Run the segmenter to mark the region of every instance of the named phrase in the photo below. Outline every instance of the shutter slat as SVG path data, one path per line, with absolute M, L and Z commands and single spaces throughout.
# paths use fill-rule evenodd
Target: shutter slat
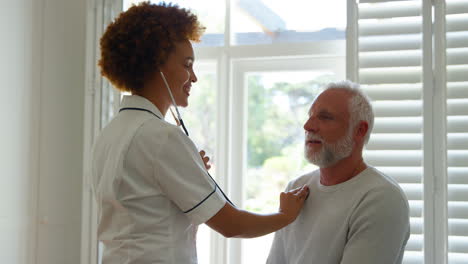
M 448 133 L 447 145 L 448 149 L 453 150 L 464 150 L 468 149 L 468 133 L 450 133 L 449 135 Z M 468 163 L 467 161 L 467 165 L 468 167 Z
M 423 243 L 423 235 L 415 234 L 411 234 L 411 235 L 407 243 L 405 250 L 412 251 L 422 251 Z M 405 254 L 406 256 L 406 251 Z
M 359 11 L 359 19 L 378 19 L 399 17 L 403 17 L 420 16 L 420 3 L 413 1 L 408 1 L 406 2 L 397 2 L 399 3 L 392 2 L 382 3 L 377 6 L 373 5 L 364 5 L 360 6 Z
M 449 82 L 447 86 L 447 95 L 449 99 L 460 98 L 468 98 L 468 82 Z
M 467 202 L 468 200 L 468 185 L 466 184 L 448 184 L 448 197 L 450 201 Z
M 468 116 L 449 116 L 447 117 L 448 121 L 448 124 L 447 129 L 449 133 L 466 133 L 468 130 Z
M 468 65 L 451 65 L 447 66 L 447 81 L 450 82 L 468 82 Z
M 449 219 L 449 235 L 454 236 L 468 236 L 468 219 Z
M 468 202 L 450 201 L 448 203 L 448 217 L 451 218 L 459 218 L 461 219 L 466 218 L 464 219 L 468 218 Z
M 459 48 L 455 49 L 448 49 L 447 52 L 447 63 L 450 65 L 459 65 L 468 64 L 468 48 Z
M 408 200 L 422 200 L 422 192 L 423 194 L 422 185 L 420 184 L 408 184 L 404 183 L 406 184 L 399 184 L 401 188 L 402 188 L 406 195 Z
M 446 19 L 447 21 L 447 31 L 452 31 L 450 32 L 459 31 L 468 31 L 468 16 L 464 15 L 448 15 Z
M 465 167 L 449 167 L 448 170 L 449 183 L 452 184 L 468 184 L 468 166 L 468 162 Z M 468 211 L 468 206 L 467 209 Z
M 448 159 L 447 160 L 448 166 L 459 167 L 463 167 L 468 165 L 468 150 L 448 150 L 448 154 L 447 155 Z
M 447 108 L 447 114 L 450 115 L 464 115 L 468 114 L 468 98 L 464 98 L 466 99 L 450 99 L 446 101 L 448 101 Z
M 415 116 L 421 116 L 422 103 L 421 101 L 405 100 L 401 100 L 399 101 L 374 101 L 373 104 L 374 111 L 376 116 L 383 117 L 394 117 Z
M 421 31 L 421 27 L 422 23 L 421 19 L 413 20 L 409 20 L 387 19 L 389 20 L 384 20 L 378 23 L 370 23 L 367 21 L 360 22 L 359 27 L 359 35 L 362 36 L 391 35 L 400 35 L 420 33 Z
M 385 1 L 381 0 L 360 0 L 359 2 L 360 4 L 364 3 L 364 4 L 368 3 L 372 3 L 381 4 L 387 2 L 398 2 L 415 1 L 413 0 L 383 0 Z
M 422 151 L 404 150 L 397 151 L 393 150 L 367 150 L 364 156 L 367 161 L 374 166 L 420 166 L 422 159 Z
M 405 50 L 421 50 L 421 45 L 422 37 L 420 33 L 416 34 L 407 34 L 399 36 L 379 36 L 375 37 L 373 36 L 361 37 L 359 40 L 359 51 L 365 52 L 372 51 L 382 51 Z M 458 38 L 453 39 L 454 45 L 458 43 Z
M 374 122 L 374 126 L 373 133 L 421 133 L 422 117 L 404 117 L 400 118 L 386 117 L 377 117 Z M 454 126 L 455 129 L 461 127 L 458 121 Z M 468 122 L 465 123 L 466 127 L 468 127 Z M 450 125 L 450 119 L 449 122 Z
M 460 32 L 448 32 L 447 35 L 447 48 L 462 48 L 467 47 L 468 39 L 468 32 L 464 31 Z
M 366 147 L 367 150 L 377 150 L 381 149 L 396 150 L 420 150 L 422 146 L 422 134 L 390 134 L 376 133 L 371 135 L 369 142 Z
M 402 263 L 405 264 L 419 264 L 423 263 L 424 257 L 422 252 L 420 251 L 410 251 L 405 249 L 405 253 L 404 254 Z
M 384 166 L 375 167 L 387 175 L 391 177 L 400 183 L 414 183 L 421 184 L 423 172 L 421 167 L 398 167 Z
M 447 14 L 455 14 L 468 13 L 468 5 L 466 1 L 466 0 L 457 1 L 453 0 L 449 0 L 447 4 L 446 11 Z
M 468 218 L 468 202 L 463 202 L 449 201 L 448 204 L 448 217 L 451 218 Z
M 415 218 L 416 217 L 410 217 L 410 226 L 411 234 L 419 235 L 423 234 L 423 219 L 419 217 Z
M 421 67 L 403 67 L 399 68 L 389 68 L 367 69 L 359 69 L 360 79 L 361 83 L 366 84 L 384 84 L 407 83 L 417 83 L 421 82 Z
M 422 55 L 420 50 L 401 50 L 397 51 L 373 52 L 359 53 L 359 64 L 360 68 L 368 68 L 391 67 L 419 66 L 420 66 L 422 61 Z
M 466 264 L 468 260 L 468 254 L 457 253 L 453 253 L 449 252 L 448 255 L 448 259 L 450 264 Z
M 371 85 L 362 85 L 361 87 L 373 101 L 380 100 L 417 100 L 421 99 L 422 85 L 419 83 L 415 84 L 403 84 Z
M 468 253 L 468 237 L 456 236 L 449 236 L 449 251 L 453 253 Z
M 417 219 L 422 219 L 423 204 L 422 201 L 410 200 L 409 199 L 410 213 L 410 219 L 416 218 Z M 420 232 L 419 229 L 415 230 L 411 230 L 411 233 L 420 234 L 422 234 L 422 227 Z

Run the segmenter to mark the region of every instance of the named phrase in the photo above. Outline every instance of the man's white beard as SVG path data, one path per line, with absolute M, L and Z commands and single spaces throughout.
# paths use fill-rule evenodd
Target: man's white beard
M 316 165 L 321 168 L 326 168 L 331 166 L 335 164 L 339 161 L 345 158 L 350 156 L 354 145 L 352 138 L 352 134 L 353 130 L 351 128 L 346 135 L 335 143 L 334 144 L 330 144 L 326 142 L 319 136 L 311 133 L 307 134 L 306 142 L 309 140 L 319 140 L 323 143 L 321 149 L 317 152 L 308 151 L 307 144 L 305 146 L 305 156 L 308 161 Z

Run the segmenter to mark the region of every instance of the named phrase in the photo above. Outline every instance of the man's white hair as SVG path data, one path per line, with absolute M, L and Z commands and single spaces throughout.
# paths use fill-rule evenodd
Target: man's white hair
M 348 81 L 341 81 L 337 82 L 333 82 L 326 85 L 324 90 L 333 89 L 344 90 L 350 92 L 352 96 L 349 101 L 349 110 L 350 116 L 349 125 L 349 129 L 355 129 L 357 125 L 360 121 L 366 121 L 368 124 L 368 130 L 365 136 L 365 144 L 367 144 L 369 140 L 373 127 L 374 123 L 374 114 L 370 98 L 364 93 L 359 84 Z

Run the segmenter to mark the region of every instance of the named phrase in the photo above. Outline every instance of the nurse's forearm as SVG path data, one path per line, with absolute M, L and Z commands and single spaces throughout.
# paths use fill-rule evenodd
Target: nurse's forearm
M 262 215 L 240 210 L 238 220 L 234 219 L 231 221 L 238 225 L 237 226 L 238 233 L 230 237 L 247 238 L 251 238 L 265 235 L 276 231 L 284 227 L 293 222 L 295 218 L 288 217 L 288 216 L 282 213 L 277 213 L 266 215 Z
M 295 217 L 281 212 L 267 215 L 261 215 L 237 209 L 226 203 L 226 205 L 214 216 L 205 223 L 219 233 L 226 237 L 249 238 L 261 236 L 274 232 L 284 227 L 293 221 L 294 221 Z
M 305 200 L 308 196 L 309 192 L 309 188 L 306 185 L 280 194 L 280 209 L 278 213 L 267 215 L 262 215 L 249 212 L 235 208 L 228 203 L 214 216 L 205 223 L 209 226 L 226 237 L 230 237 L 249 238 L 261 236 L 274 232 L 284 227 L 295 220 L 302 208 Z

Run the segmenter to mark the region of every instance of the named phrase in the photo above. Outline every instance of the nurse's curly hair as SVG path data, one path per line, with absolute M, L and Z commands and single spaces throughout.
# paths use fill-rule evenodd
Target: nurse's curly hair
M 108 79 L 118 90 L 134 93 L 142 89 L 144 82 L 154 74 L 166 61 L 169 55 L 175 48 L 175 43 L 186 40 L 198 42 L 205 29 L 198 20 L 197 16 L 190 11 L 170 3 L 151 4 L 150 2 L 143 2 L 131 7 L 126 11 L 120 14 L 107 28 L 100 41 L 101 57 L 98 63 L 102 75 Z

